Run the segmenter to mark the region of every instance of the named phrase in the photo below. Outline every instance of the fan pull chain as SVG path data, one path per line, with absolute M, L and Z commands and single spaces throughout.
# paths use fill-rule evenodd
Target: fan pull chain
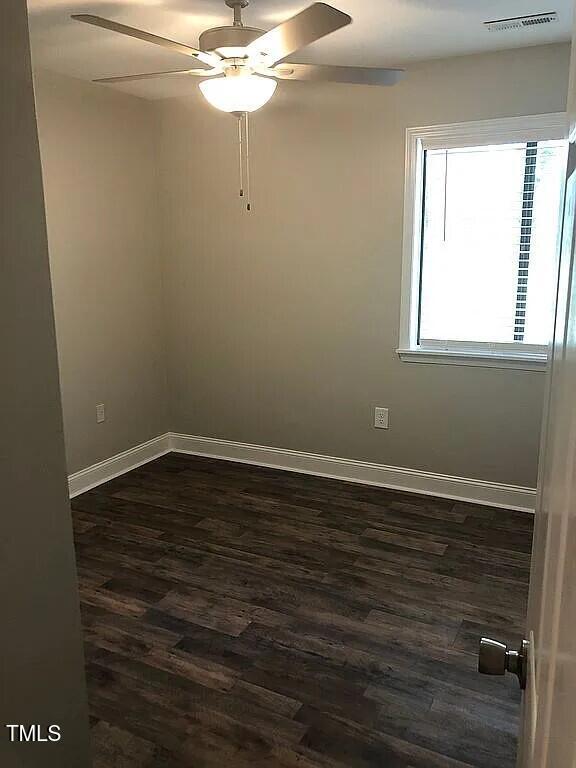
M 239 159 L 239 197 L 246 199 L 246 211 L 251 212 L 250 177 L 250 145 L 249 116 L 248 112 L 237 113 L 238 123 L 238 137 Z
M 246 181 L 246 190 L 247 202 L 246 209 L 249 213 L 251 210 L 251 196 L 250 173 L 250 144 L 249 121 L 249 112 L 244 112 L 245 122 L 245 159 Z
M 237 113 L 238 121 L 238 136 L 239 158 L 239 196 L 246 199 L 246 211 L 251 212 L 250 181 L 250 145 L 249 122 L 249 112 Z
M 239 195 L 241 198 L 244 197 L 244 173 L 243 150 L 243 129 L 242 122 L 243 116 L 240 114 L 238 117 L 238 132 L 239 154 Z

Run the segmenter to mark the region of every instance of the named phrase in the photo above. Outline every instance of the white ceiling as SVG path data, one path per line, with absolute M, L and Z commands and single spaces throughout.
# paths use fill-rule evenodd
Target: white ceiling
M 402 66 L 412 61 L 564 41 L 570 38 L 572 19 L 572 0 L 329 0 L 354 18 L 353 24 L 329 36 L 292 57 L 294 61 L 321 63 L 378 66 Z M 190 59 L 147 43 L 73 21 L 69 17 L 71 13 L 93 13 L 195 46 L 200 32 L 209 27 L 231 23 L 231 10 L 219 0 L 28 0 L 33 55 L 36 66 L 85 79 L 190 67 Z M 312 0 L 253 0 L 244 13 L 245 24 L 268 29 L 310 4 Z M 189 76 L 113 87 L 150 98 L 159 98 L 189 92 L 193 85 Z M 559 13 L 559 22 L 520 30 L 489 32 L 482 26 L 484 21 L 554 10 Z

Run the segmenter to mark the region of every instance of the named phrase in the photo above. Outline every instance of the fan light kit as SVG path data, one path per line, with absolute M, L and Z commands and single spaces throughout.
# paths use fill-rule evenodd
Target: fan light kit
M 232 75 L 203 81 L 199 85 L 201 91 L 208 102 L 217 109 L 230 113 L 251 112 L 258 110 L 272 98 L 278 83 L 272 79 L 248 73 L 243 73 L 239 67 Z
M 317 2 L 268 32 L 242 24 L 242 10 L 249 4 L 249 0 L 225 0 L 226 5 L 234 10 L 233 25 L 205 30 L 200 36 L 198 49 L 98 16 L 87 14 L 72 15 L 73 19 L 160 46 L 195 59 L 196 68 L 192 69 L 102 78 L 94 81 L 104 83 L 117 83 L 183 75 L 208 78 L 199 83 L 200 90 L 207 101 L 217 109 L 234 114 L 238 119 L 238 129 L 240 181 L 240 195 L 248 200 L 246 209 L 251 210 L 249 191 L 249 114 L 263 107 L 273 96 L 277 86 L 277 79 L 303 81 L 324 81 L 381 86 L 394 85 L 400 78 L 403 70 L 365 67 L 330 66 L 285 62 L 286 58 L 307 45 L 350 24 L 352 20 L 350 16 L 323 2 Z

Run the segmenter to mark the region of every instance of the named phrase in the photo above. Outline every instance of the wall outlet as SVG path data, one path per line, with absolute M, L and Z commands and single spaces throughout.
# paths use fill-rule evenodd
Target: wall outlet
M 96 419 L 97 423 L 101 423 L 105 421 L 106 417 L 105 412 L 105 405 L 103 404 L 100 404 L 96 405 Z
M 374 411 L 374 427 L 384 429 L 389 429 L 389 413 L 388 408 L 376 407 Z

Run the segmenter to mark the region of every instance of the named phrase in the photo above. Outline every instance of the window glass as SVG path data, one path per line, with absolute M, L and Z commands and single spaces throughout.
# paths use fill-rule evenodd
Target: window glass
M 567 147 L 564 141 L 533 142 L 425 151 L 419 338 L 421 344 L 450 341 L 483 344 L 513 344 L 544 345 L 548 343 L 553 321 L 558 239 Z

